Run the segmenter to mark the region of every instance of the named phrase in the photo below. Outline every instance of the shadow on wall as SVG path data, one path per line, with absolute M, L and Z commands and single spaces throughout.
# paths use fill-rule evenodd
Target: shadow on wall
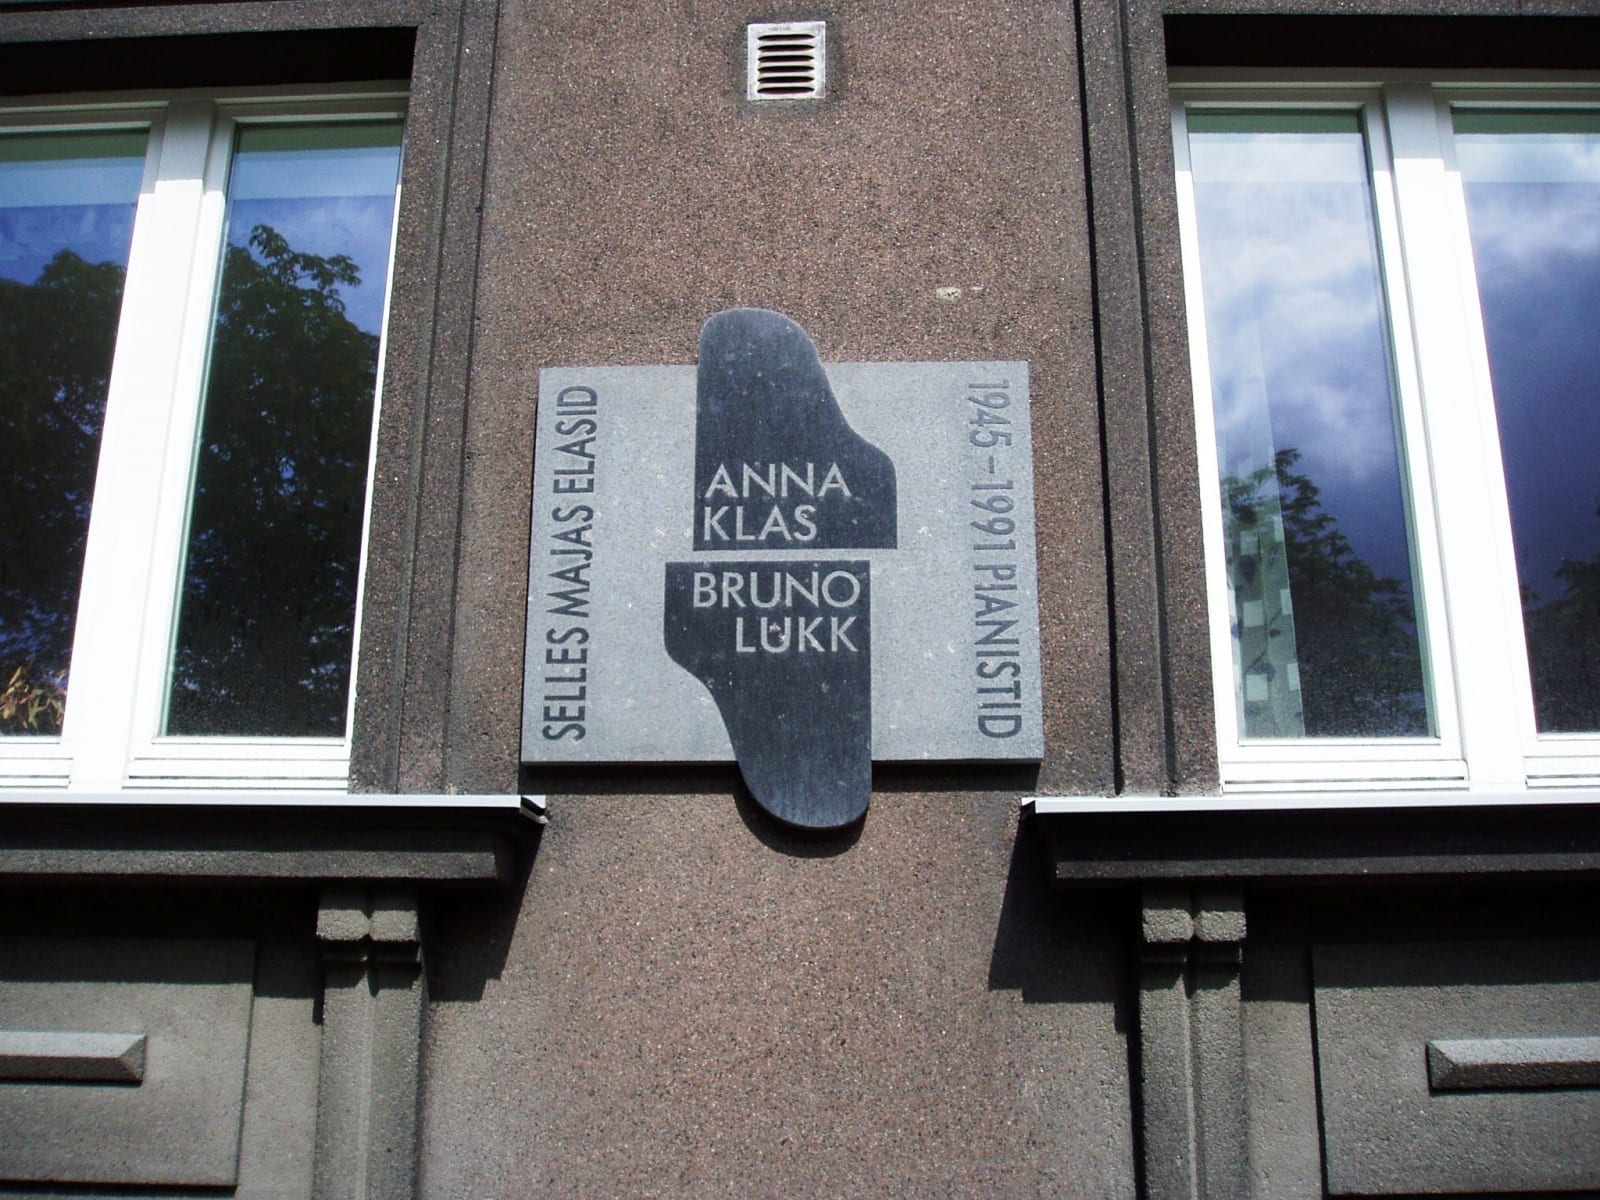
M 1019 991 L 1024 1003 L 1109 1003 L 1113 1005 L 1118 1032 L 1128 1029 L 1124 974 L 1124 899 L 1119 892 L 1058 892 L 1049 886 L 1046 855 L 1035 822 L 1023 819 L 1014 838 L 988 972 L 989 989 Z M 509 888 L 442 894 L 423 915 L 431 999 L 446 1002 L 481 1000 L 487 980 L 500 977 L 505 967 L 543 830 L 539 826 L 521 850 L 515 876 Z M 771 851 L 796 858 L 831 858 L 854 848 L 871 816 L 837 831 L 813 832 L 789 828 L 768 815 L 740 785 L 731 789 L 739 816 L 752 835 Z M 893 785 L 912 781 L 890 780 L 882 790 L 903 790 Z
M 734 800 L 738 814 L 748 830 L 768 849 L 794 858 L 830 858 L 846 852 L 858 842 L 870 813 L 840 828 L 828 830 L 811 830 L 788 825 L 769 814 L 754 798 L 741 780 L 734 791 Z
M 873 765 L 872 786 L 874 794 L 940 794 L 998 790 L 1031 791 L 1037 779 L 1037 764 L 877 764 Z M 872 820 L 871 809 L 860 819 L 836 830 L 810 830 L 791 826 L 772 817 L 755 800 L 741 780 L 735 777 L 732 790 L 739 815 L 751 833 L 769 849 L 796 858 L 827 858 L 846 852 L 857 843 L 866 824 Z
M 519 847 L 515 874 L 509 886 L 444 893 L 423 909 L 422 920 L 430 1001 L 480 1001 L 487 981 L 502 975 L 523 906 L 523 900 L 545 827 L 529 823 L 532 831 Z
M 742 784 L 737 764 L 731 763 L 686 763 L 534 765 L 524 763 L 519 770 L 519 789 L 522 794 L 597 795 L 671 795 L 722 796 L 740 791 Z M 1036 789 L 1040 765 L 1031 763 L 879 763 L 873 763 L 873 794 L 1000 792 L 1026 794 Z
M 1061 892 L 1050 888 L 1046 857 L 1035 821 L 1022 819 L 1013 846 L 989 967 L 988 985 L 991 990 L 1018 990 L 1025 1003 L 1111 1003 L 1114 1007 L 1115 1029 L 1127 1032 L 1128 1002 L 1121 978 L 1124 973 L 1124 899 L 1120 893 L 1088 891 Z
M 744 784 L 737 766 L 731 763 L 651 764 L 646 772 L 634 764 L 583 764 L 572 766 L 522 766 L 518 784 L 522 794 L 649 796 L 702 796 L 721 804 L 730 796 L 742 821 L 750 832 L 770 850 L 793 857 L 808 858 L 831 857 L 850 849 L 859 839 L 865 822 L 857 821 L 838 829 L 814 831 L 789 826 L 772 817 L 755 801 Z
M 813 831 L 790 826 L 771 817 L 751 796 L 734 763 L 652 764 L 643 772 L 637 764 L 522 765 L 519 775 L 519 789 L 523 795 L 655 795 L 731 797 L 746 828 L 770 850 L 796 858 L 825 858 L 844 853 L 857 843 L 866 823 L 872 821 L 871 808 L 863 819 L 836 830 Z M 1025 794 L 1036 789 L 1039 764 L 973 763 L 874 763 L 872 778 L 873 795 L 918 793 L 937 794 L 1004 791 Z

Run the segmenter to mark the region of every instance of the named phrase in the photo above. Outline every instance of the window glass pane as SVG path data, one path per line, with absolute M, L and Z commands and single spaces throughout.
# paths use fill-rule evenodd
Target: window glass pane
M 0 735 L 59 734 L 63 719 L 80 582 L 116 328 L 145 156 L 146 131 L 0 134 L 0 476 L 6 492 L 0 517 Z
M 1461 112 L 1456 115 L 1457 151 L 1464 186 L 1500 435 L 1538 725 L 1541 732 L 1594 731 L 1600 726 L 1600 418 L 1600 113 Z
M 1357 113 L 1191 113 L 1189 138 L 1223 509 L 1240 732 L 1247 738 L 1427 735 L 1431 730 L 1400 449 L 1387 312 L 1383 298 L 1365 144 Z
M 378 349 L 400 154 L 400 122 L 244 126 L 237 137 L 229 184 L 226 238 L 199 443 L 166 721 L 168 734 L 340 736 L 345 726 Z

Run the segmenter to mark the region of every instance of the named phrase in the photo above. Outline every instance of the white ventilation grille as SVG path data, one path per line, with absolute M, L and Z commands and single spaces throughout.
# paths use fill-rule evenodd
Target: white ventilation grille
M 747 25 L 748 99 L 755 101 L 796 100 L 822 97 L 825 93 L 825 48 L 826 24 L 822 21 L 753 24 Z

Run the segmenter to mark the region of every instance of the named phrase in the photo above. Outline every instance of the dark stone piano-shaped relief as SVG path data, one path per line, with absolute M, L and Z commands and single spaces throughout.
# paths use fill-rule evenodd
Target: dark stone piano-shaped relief
M 896 481 L 892 460 L 849 427 L 837 403 L 813 343 L 797 323 L 764 310 L 732 310 L 712 317 L 702 330 L 698 371 L 694 507 L 695 551 L 734 551 L 762 556 L 738 561 L 716 558 L 667 565 L 664 634 L 669 657 L 705 683 L 718 706 L 746 784 L 757 802 L 778 818 L 797 826 L 832 829 L 858 820 L 867 809 L 871 780 L 870 567 L 868 561 L 807 557 L 824 550 L 893 549 L 897 541 Z
M 897 517 L 895 471 L 889 456 L 857 434 L 844 420 L 812 340 L 798 324 L 772 311 L 745 309 L 720 312 L 705 323 L 700 340 L 697 385 L 695 480 L 695 549 L 810 553 L 817 550 L 895 548 Z

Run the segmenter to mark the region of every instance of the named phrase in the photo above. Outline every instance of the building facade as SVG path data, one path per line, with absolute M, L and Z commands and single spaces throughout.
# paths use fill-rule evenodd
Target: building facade
M 1600 310 L 1600 9 L 1590 0 L 1111 0 L 842 4 L 803 11 L 722 0 L 604 5 L 538 0 L 256 0 L 138 5 L 0 2 L 0 384 L 9 391 L 6 459 L 19 514 L 1 534 L 0 686 L 0 1194 L 316 1196 L 1263 1196 L 1600 1193 L 1600 689 L 1596 651 L 1593 327 Z M 1036 762 L 876 762 L 866 817 L 821 834 L 773 820 L 727 762 L 524 762 L 524 679 L 540 370 L 694 364 L 706 320 L 741 307 L 777 310 L 802 325 L 825 363 L 1027 363 L 1030 402 L 1043 757 Z M 821 96 L 751 99 L 747 25 L 824 21 Z M 674 497 L 644 462 L 626 486 Z

